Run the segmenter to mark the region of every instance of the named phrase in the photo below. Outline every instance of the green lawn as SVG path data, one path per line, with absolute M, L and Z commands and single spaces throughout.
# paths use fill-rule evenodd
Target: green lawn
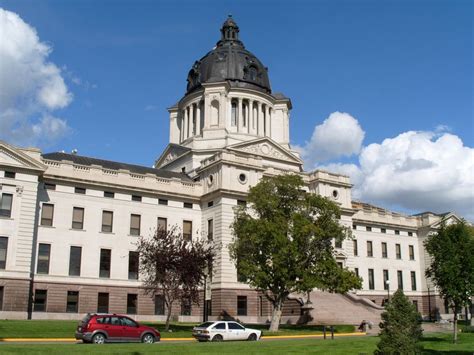
M 278 340 L 255 342 L 200 343 L 194 342 L 178 343 L 140 344 L 108 344 L 102 345 L 80 344 L 38 344 L 24 345 L 0 344 L 0 354 L 21 354 L 25 353 L 32 354 L 73 354 L 94 353 L 109 354 L 128 353 L 137 355 L 142 354 L 150 354 L 158 352 L 162 354 L 248 354 L 302 354 L 306 353 L 323 354 L 372 354 L 378 341 L 377 337 L 364 336 L 366 337 L 338 338 L 334 340 L 310 339 L 286 340 Z M 444 353 L 459 354 L 472 354 L 474 350 L 474 334 L 460 334 L 458 345 L 452 344 L 450 334 L 430 334 L 421 341 L 425 354 L 440 354 Z
M 0 320 L 0 338 L 72 338 L 78 323 L 77 321 L 39 320 Z M 190 337 L 192 328 L 197 324 L 181 323 L 175 323 L 171 325 L 172 332 L 164 332 L 164 323 L 150 323 L 144 322 L 143 324 L 149 325 L 155 327 L 160 331 L 163 338 Z M 281 325 L 279 332 L 271 333 L 271 335 L 282 335 L 313 334 L 322 333 L 322 326 L 312 326 L 304 325 L 300 326 L 294 325 Z M 335 326 L 335 332 L 343 333 L 348 332 L 353 332 L 355 327 L 346 325 Z M 260 329 L 266 334 L 270 335 L 267 330 L 269 326 L 261 325 L 249 325 L 249 327 Z

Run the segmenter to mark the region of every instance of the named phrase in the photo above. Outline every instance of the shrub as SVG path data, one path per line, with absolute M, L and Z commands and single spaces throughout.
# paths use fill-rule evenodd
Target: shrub
M 380 324 L 381 331 L 379 335 L 380 341 L 377 346 L 376 354 L 411 354 L 418 353 L 420 349 L 417 344 L 421 337 L 422 333 L 421 323 L 419 322 L 420 316 L 415 307 L 404 294 L 402 290 L 397 290 L 387 306 L 385 311 L 382 315 L 382 321 Z

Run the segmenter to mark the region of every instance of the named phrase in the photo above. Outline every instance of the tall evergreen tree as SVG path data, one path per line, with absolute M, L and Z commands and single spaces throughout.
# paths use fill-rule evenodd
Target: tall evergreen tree
M 404 294 L 402 290 L 397 290 L 386 307 L 386 311 L 382 315 L 382 321 L 380 324 L 381 331 L 379 335 L 380 339 L 375 354 L 415 354 L 420 350 L 417 344 L 422 335 L 422 330 L 420 322 L 420 315 L 416 310 L 416 308 Z

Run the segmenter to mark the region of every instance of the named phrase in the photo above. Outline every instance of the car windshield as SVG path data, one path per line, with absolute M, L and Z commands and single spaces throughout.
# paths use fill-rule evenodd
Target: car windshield
M 199 328 L 206 328 L 212 325 L 213 324 L 215 323 L 213 322 L 206 322 L 204 323 L 203 323 L 197 326 Z

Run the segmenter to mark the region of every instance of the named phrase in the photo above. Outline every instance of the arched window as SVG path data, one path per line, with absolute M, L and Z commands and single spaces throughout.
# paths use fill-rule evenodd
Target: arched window
M 218 126 L 219 124 L 219 103 L 217 100 L 213 100 L 211 103 L 211 112 L 210 116 L 211 120 L 211 126 Z
M 192 127 L 192 135 L 195 136 L 196 134 L 197 126 L 196 128 L 197 118 L 197 106 L 193 104 L 193 108 Z
M 238 111 L 237 102 L 233 100 L 231 104 L 231 126 L 235 126 L 234 127 L 237 125 L 237 121 Z
M 254 66 L 250 66 L 248 70 L 249 78 L 251 80 L 256 80 L 257 78 L 258 71 L 256 67 Z
M 245 127 L 247 126 L 247 120 L 248 114 L 247 109 L 248 111 L 248 106 L 246 102 L 242 104 L 242 126 Z
M 200 127 L 200 131 L 201 133 L 204 127 L 204 102 L 202 101 L 199 102 L 200 112 L 199 110 L 200 114 L 199 121 Z

